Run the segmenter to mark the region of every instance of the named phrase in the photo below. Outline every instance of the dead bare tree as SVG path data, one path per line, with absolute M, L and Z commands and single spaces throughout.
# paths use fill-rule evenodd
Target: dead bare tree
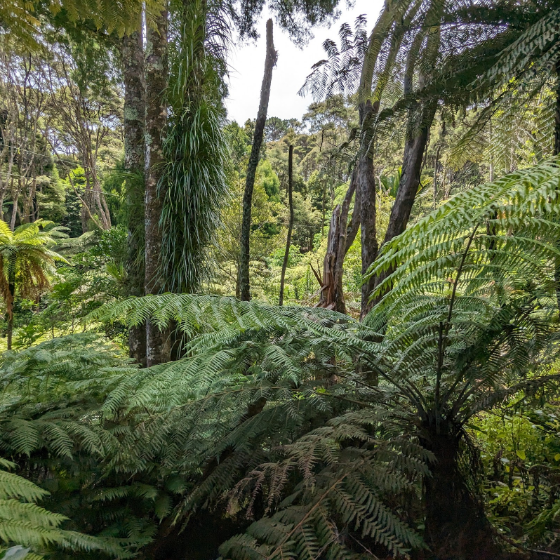
M 283 306 L 285 277 L 288 262 L 291 243 L 291 239 L 294 220 L 294 211 L 292 194 L 293 188 L 293 152 L 294 146 L 290 144 L 289 146 L 288 165 L 288 194 L 289 216 L 289 220 L 286 247 L 283 262 L 281 276 L 279 300 L 279 306 Z
M 277 53 L 274 47 L 273 38 L 273 21 L 269 19 L 266 25 L 266 49 L 265 68 L 261 90 L 260 102 L 255 127 L 251 152 L 247 169 L 245 190 L 243 200 L 243 211 L 241 237 L 241 251 L 239 273 L 240 294 L 243 301 L 250 301 L 250 281 L 249 277 L 250 245 L 252 198 L 256 171 L 258 165 L 260 151 L 263 139 L 269 102 L 273 69 L 277 61 Z

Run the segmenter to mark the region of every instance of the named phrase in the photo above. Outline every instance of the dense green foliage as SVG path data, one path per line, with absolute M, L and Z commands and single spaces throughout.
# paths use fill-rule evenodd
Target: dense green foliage
M 254 2 L 172 0 L 169 4 L 78 0 L 31 2 L 10 0 L 0 7 L 0 290 L 3 319 L 0 324 L 0 557 L 14 560 L 118 558 L 212 560 L 322 560 L 392 558 L 420 560 L 522 560 L 560 553 L 560 355 L 560 6 L 556 0 L 487 1 L 397 0 L 385 2 L 376 22 L 363 16 L 341 26 L 338 41 L 325 41 L 325 59 L 314 65 L 302 90 L 316 97 L 302 118 L 267 118 L 255 176 L 250 225 L 250 302 L 239 301 L 243 195 L 256 122 L 228 122 L 225 106 L 232 43 L 255 37 L 264 6 L 296 43 L 304 44 L 314 26 L 336 19 L 337 0 Z M 288 248 L 288 153 L 293 145 L 293 229 Z M 325 300 L 332 272 L 343 306 Z M 284 306 L 276 306 L 286 251 Z M 159 114 L 161 137 L 144 134 Z M 146 360 L 155 340 L 162 346 Z

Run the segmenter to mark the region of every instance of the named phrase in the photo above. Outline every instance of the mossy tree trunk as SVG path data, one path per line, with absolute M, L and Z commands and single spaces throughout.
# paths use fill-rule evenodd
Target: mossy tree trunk
M 167 106 L 165 96 L 168 78 L 167 44 L 168 38 L 168 14 L 166 10 L 155 18 L 155 26 L 147 25 L 145 70 L 146 82 L 146 115 L 145 186 L 145 273 L 144 288 L 146 294 L 158 294 L 164 291 L 164 280 L 159 273 L 162 238 L 160 223 L 164 194 L 159 187 L 165 161 L 163 146 L 164 134 L 167 121 Z M 158 328 L 154 322 L 148 321 L 146 327 L 146 362 L 148 366 L 170 361 L 170 348 L 169 333 Z
M 243 199 L 243 210 L 241 236 L 241 249 L 239 273 L 240 295 L 243 301 L 250 301 L 250 282 L 249 275 L 251 216 L 253 192 L 256 172 L 259 160 L 259 156 L 264 134 L 271 88 L 272 72 L 277 60 L 277 53 L 274 48 L 273 37 L 273 21 L 269 19 L 266 25 L 266 54 L 264 75 L 261 88 L 260 101 L 255 127 L 251 152 L 247 169 L 245 189 Z
M 145 96 L 144 62 L 142 20 L 142 15 L 140 11 L 137 16 L 136 31 L 122 38 L 123 79 L 125 88 L 124 111 L 124 165 L 126 173 L 126 197 L 128 224 L 127 293 L 132 296 L 144 296 L 144 198 L 145 194 L 144 181 L 145 147 L 145 113 L 146 109 Z M 129 356 L 142 365 L 146 366 L 146 326 L 144 324 L 129 328 Z

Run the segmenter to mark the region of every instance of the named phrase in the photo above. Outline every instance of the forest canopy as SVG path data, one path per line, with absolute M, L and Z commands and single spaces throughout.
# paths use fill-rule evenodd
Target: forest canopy
M 346 21 L 348 6 L 335 0 L 122 0 L 6 0 L 0 10 L 0 559 L 280 560 L 399 559 L 422 560 L 533 560 L 560 557 L 560 338 L 560 2 L 556 0 L 387 0 L 377 12 Z M 310 69 L 298 92 L 311 100 L 305 112 L 284 120 L 268 111 L 279 62 L 278 33 L 284 30 L 295 44 L 303 47 L 321 25 L 331 25 L 323 56 Z M 263 79 L 253 117 L 239 123 L 228 116 L 227 103 L 233 45 L 263 37 L 262 67 L 251 69 Z

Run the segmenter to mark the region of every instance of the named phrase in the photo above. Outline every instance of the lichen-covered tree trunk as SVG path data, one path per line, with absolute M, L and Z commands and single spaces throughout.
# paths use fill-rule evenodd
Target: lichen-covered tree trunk
M 165 162 L 163 142 L 167 119 L 167 108 L 165 97 L 168 75 L 167 51 L 168 29 L 168 15 L 166 10 L 156 17 L 154 26 L 147 25 L 145 66 L 146 86 L 146 125 L 145 176 L 145 278 L 144 287 L 146 295 L 161 293 L 164 288 L 164 282 L 159 273 L 159 263 L 162 241 L 160 223 L 163 194 L 158 188 Z M 168 332 L 160 330 L 153 321 L 148 321 L 146 327 L 146 362 L 148 366 L 168 361 L 170 354 L 170 344 Z
M 122 38 L 123 79 L 125 88 L 124 111 L 124 168 L 127 173 L 126 182 L 126 198 L 128 221 L 128 249 L 126 269 L 127 273 L 127 294 L 133 296 L 144 296 L 144 207 L 145 117 L 146 106 L 145 99 L 144 58 L 142 24 L 142 15 L 139 11 L 137 18 L 136 31 Z M 139 364 L 146 366 L 146 328 L 143 324 L 129 328 L 129 355 Z
M 370 266 L 377 257 L 379 247 L 377 238 L 376 219 L 376 192 L 372 148 L 371 144 L 372 140 L 371 123 L 378 111 L 378 104 L 373 105 L 369 100 L 361 105 L 360 110 L 363 134 L 362 145 L 357 165 L 357 189 L 361 204 L 360 209 L 362 275 L 365 275 Z M 363 319 L 370 309 L 369 296 L 373 287 L 373 279 L 368 279 L 362 284 L 361 305 L 361 318 Z
M 243 211 L 241 235 L 241 248 L 239 278 L 241 300 L 250 301 L 250 282 L 249 275 L 251 219 L 252 201 L 256 170 L 258 165 L 260 151 L 264 134 L 271 88 L 272 72 L 277 60 L 277 53 L 274 48 L 273 37 L 273 24 L 270 18 L 266 25 L 266 54 L 264 75 L 261 88 L 260 101 L 255 127 L 251 152 L 247 169 L 245 189 L 243 199 Z

